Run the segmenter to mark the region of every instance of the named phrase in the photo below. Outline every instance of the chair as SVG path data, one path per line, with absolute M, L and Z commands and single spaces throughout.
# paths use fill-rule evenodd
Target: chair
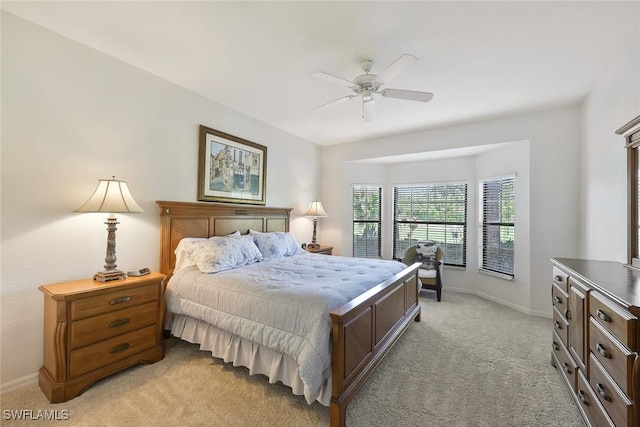
M 434 241 L 423 241 L 407 249 L 402 260 L 405 265 L 412 265 L 413 263 L 422 261 L 423 265 L 418 271 L 418 277 L 421 283 L 419 290 L 424 289 L 436 290 L 437 301 L 441 302 L 443 263 L 443 251 Z

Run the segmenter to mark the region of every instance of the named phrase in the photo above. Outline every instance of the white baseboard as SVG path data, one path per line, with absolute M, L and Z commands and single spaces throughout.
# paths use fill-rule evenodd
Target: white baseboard
M 0 384 L 0 394 L 4 394 L 25 388 L 38 382 L 38 372 L 31 374 L 26 376 L 9 382 L 5 384 Z
M 489 300 L 498 304 L 503 305 L 526 314 L 551 319 L 553 314 L 545 312 L 534 311 L 530 309 L 496 297 L 491 295 L 486 294 L 478 291 L 459 288 L 454 288 L 447 286 L 447 291 L 454 291 L 454 292 L 470 294 Z

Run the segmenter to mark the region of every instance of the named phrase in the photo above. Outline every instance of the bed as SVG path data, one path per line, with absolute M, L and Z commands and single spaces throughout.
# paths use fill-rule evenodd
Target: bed
M 196 342 L 215 356 L 249 368 L 251 373 L 265 374 L 273 382 L 281 381 L 295 393 L 304 395 L 308 402 L 315 400 L 330 408 L 330 426 L 345 426 L 347 405 L 375 368 L 412 321 L 420 321 L 420 309 L 416 276 L 419 265 L 405 266 L 394 261 L 377 261 L 303 253 L 289 257 L 289 264 L 275 264 L 271 261 L 256 263 L 230 271 L 224 271 L 213 275 L 202 274 L 197 267 L 180 268 L 173 278 L 176 265 L 175 249 L 184 238 L 207 238 L 240 232 L 267 233 L 288 232 L 291 209 L 223 204 L 158 201 L 161 218 L 161 248 L 160 271 L 170 277 L 167 293 L 167 326 L 172 334 L 190 342 Z M 297 319 L 304 317 L 299 313 L 311 313 L 310 307 L 318 305 L 288 292 L 292 289 L 319 299 L 320 289 L 328 288 L 328 294 L 337 290 L 330 284 L 340 280 L 330 275 L 334 271 L 349 269 L 350 277 L 357 277 L 359 281 L 326 307 L 327 311 L 308 315 L 318 324 L 327 323 L 328 339 L 318 332 L 319 337 L 304 338 L 303 343 L 287 338 L 286 348 L 268 345 L 274 330 L 252 336 L 244 336 L 238 322 L 253 322 L 252 312 L 247 314 L 217 322 L 220 313 L 208 307 L 203 301 L 190 302 L 198 311 L 181 310 L 174 297 L 191 293 L 197 299 L 203 290 L 191 290 L 189 282 L 211 280 L 211 275 L 231 283 L 239 273 L 249 283 L 254 277 L 261 285 L 243 293 L 252 294 L 260 288 L 276 288 L 265 300 L 279 292 L 286 296 L 286 304 L 274 298 L 273 307 L 288 305 L 299 310 L 285 315 Z M 312 354 L 309 360 L 290 356 L 299 353 Z M 265 306 L 263 312 L 272 313 L 281 310 Z M 306 369 L 317 364 L 321 374 Z M 285 324 L 276 324 L 271 328 L 279 332 Z M 320 347 L 314 339 L 327 341 Z M 208 284 L 206 288 L 212 292 L 216 286 Z M 317 277 L 324 277 L 324 282 L 318 284 Z M 322 369 L 327 358 L 327 369 Z M 379 277 L 386 277 L 377 283 Z

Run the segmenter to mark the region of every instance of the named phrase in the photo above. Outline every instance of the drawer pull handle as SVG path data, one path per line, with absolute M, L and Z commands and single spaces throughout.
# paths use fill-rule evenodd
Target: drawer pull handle
M 563 363 L 564 371 L 568 374 L 572 374 L 572 370 L 570 369 L 570 365 L 568 363 L 564 362 Z
M 127 317 L 126 319 L 123 319 L 115 321 L 111 323 L 110 323 L 109 327 L 112 328 L 118 327 L 128 323 L 130 321 Z
M 128 302 L 132 299 L 131 298 L 130 296 L 126 296 L 124 297 L 118 298 L 110 301 L 110 305 L 115 305 Z
M 564 315 L 567 320 L 570 320 L 571 318 L 571 314 L 570 310 L 566 309 L 564 312 Z
M 598 343 L 596 347 L 596 349 L 603 357 L 607 358 L 611 358 L 611 355 L 601 343 Z
M 562 326 L 560 322 L 556 321 L 554 322 L 557 329 L 560 330 L 562 329 Z
M 557 342 L 553 341 L 553 347 L 555 351 L 559 351 L 560 349 L 560 348 Z
M 604 321 L 609 322 L 612 320 L 610 316 L 600 309 L 598 309 L 596 313 L 597 313 L 597 317 Z
M 590 404 L 587 398 L 582 390 L 579 390 L 579 398 L 582 403 L 586 406 L 590 406 Z
M 561 304 L 562 303 L 562 299 L 560 297 L 556 296 L 554 298 L 554 302 L 558 304 Z
M 110 354 L 114 354 L 125 350 L 129 348 L 129 343 L 123 343 L 125 344 L 121 344 L 110 349 L 109 352 Z
M 563 277 L 559 275 L 555 275 L 554 278 L 554 280 L 558 282 L 562 282 L 563 278 Z
M 597 383 L 596 386 L 598 394 L 605 400 L 609 402 L 612 400 L 610 396 L 607 392 L 606 389 L 603 384 L 599 383 Z

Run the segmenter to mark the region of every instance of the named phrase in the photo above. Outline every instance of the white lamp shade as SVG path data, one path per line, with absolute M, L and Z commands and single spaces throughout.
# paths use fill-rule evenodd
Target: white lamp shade
M 132 196 L 125 181 L 116 180 L 115 177 L 110 180 L 99 180 L 98 186 L 91 197 L 79 208 L 74 212 L 97 212 L 120 213 L 138 213 L 144 211 L 136 202 Z
M 307 211 L 304 216 L 317 217 L 326 217 L 328 216 L 323 207 L 321 202 L 317 201 L 312 201 L 314 202 L 311 202 Z

